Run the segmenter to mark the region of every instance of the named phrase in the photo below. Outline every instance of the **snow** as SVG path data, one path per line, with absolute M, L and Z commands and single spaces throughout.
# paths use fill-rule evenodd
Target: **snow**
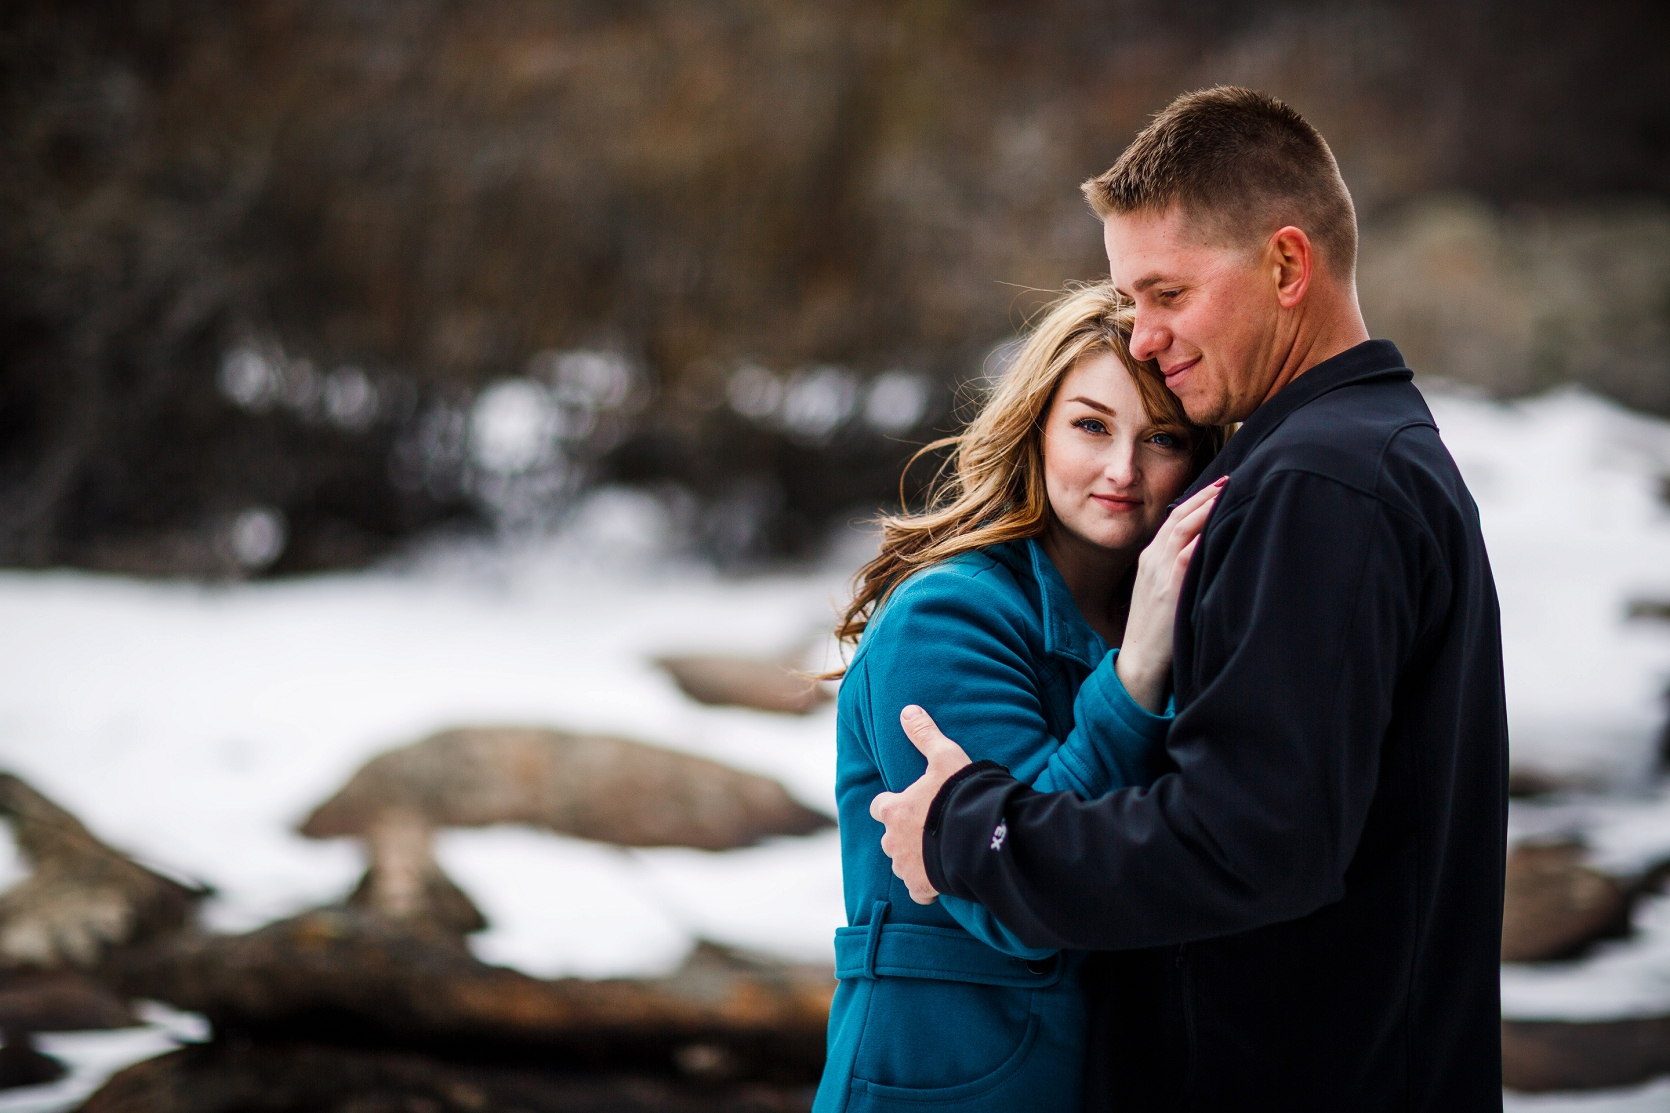
M 99 1088 L 113 1074 L 130 1065 L 209 1038 L 208 1026 L 200 1017 L 175 1010 L 158 1002 L 140 1002 L 136 1009 L 143 1026 L 119 1030 L 36 1034 L 36 1049 L 59 1060 L 67 1069 L 66 1076 L 54 1083 L 0 1091 L 0 1113 L 51 1113 L 76 1107 Z
M 612 732 L 703 755 L 777 778 L 811 807 L 833 811 L 832 707 L 802 719 L 693 705 L 650 661 L 654 655 L 692 649 L 776 654 L 827 631 L 845 576 L 839 571 L 734 581 L 698 569 L 561 544 L 543 550 L 414 561 L 402 568 L 281 583 L 213 587 L 135 582 L 67 572 L 0 574 L 0 612 L 8 617 L 0 651 L 0 762 L 73 811 L 112 845 L 215 887 L 206 920 L 222 930 L 244 930 L 346 894 L 365 866 L 354 841 L 313 842 L 293 833 L 294 825 L 374 754 L 456 724 L 525 723 Z M 632 975 L 665 972 L 696 940 L 695 922 L 752 947 L 781 937 L 786 956 L 827 959 L 842 914 L 836 844 L 817 837 L 725 856 L 660 857 L 654 852 L 620 852 L 536 832 L 510 829 L 445 833 L 437 854 L 495 923 L 474 941 L 480 952 L 540 974 Z M 724 885 L 735 914 L 718 912 L 671 880 L 671 861 Z M 824 879 L 818 892 L 775 896 L 784 873 Z M 822 945 L 809 944 L 808 918 L 817 919 Z M 767 884 L 746 883 L 756 867 Z
M 1580 391 L 1570 389 L 1512 406 L 1498 406 L 1452 394 L 1430 398 L 1437 422 L 1478 503 L 1501 602 L 1511 736 L 1516 764 L 1621 787 L 1642 784 L 1652 766 L 1656 734 L 1665 720 L 1664 694 L 1670 677 L 1670 626 L 1626 619 L 1627 603 L 1640 597 L 1670 599 L 1670 512 L 1659 492 L 1670 471 L 1670 424 L 1641 417 Z
M 833 810 L 833 707 L 803 718 L 693 705 L 650 661 L 659 654 L 697 651 L 770 655 L 825 642 L 835 606 L 867 542 L 849 536 L 826 567 L 736 580 L 676 559 L 667 521 L 643 494 L 606 490 L 575 516 L 567 536 L 508 549 L 436 549 L 366 572 L 280 582 L 211 586 L 133 581 L 74 572 L 0 572 L 0 761 L 75 812 L 106 841 L 215 888 L 206 916 L 217 929 L 243 930 L 346 894 L 365 865 L 355 842 L 303 840 L 293 826 L 371 756 L 448 726 L 513 722 L 616 733 L 703 755 L 778 778 L 809 806 Z M 1630 600 L 1670 598 L 1670 511 L 1659 492 L 1670 467 L 1670 426 L 1571 390 L 1508 406 L 1435 390 L 1429 400 L 1478 502 L 1501 596 L 1514 761 L 1590 785 L 1593 794 L 1513 808 L 1513 838 L 1573 832 L 1587 839 L 1601 868 L 1629 877 L 1670 856 L 1670 806 L 1653 773 L 1670 672 L 1670 623 L 1628 619 Z M 833 832 L 720 854 L 678 849 L 625 851 L 520 828 L 444 831 L 437 857 L 492 922 L 471 944 L 482 958 L 542 976 L 651 975 L 672 969 L 699 937 L 798 960 L 830 962 L 832 930 L 843 921 L 838 842 Z M 1503 971 L 1508 1016 L 1583 1019 L 1670 1013 L 1670 899 L 1644 903 L 1635 935 L 1577 963 Z M 1512 1110 L 1670 1109 L 1670 1088 L 1660 1084 L 1607 1098 L 1512 1098 Z M 0 840 L 0 885 L 19 874 L 10 843 Z

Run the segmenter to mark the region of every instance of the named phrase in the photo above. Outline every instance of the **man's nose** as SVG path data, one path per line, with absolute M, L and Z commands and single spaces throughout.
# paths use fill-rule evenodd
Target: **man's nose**
M 1139 361 L 1146 361 L 1154 358 L 1169 345 L 1170 340 L 1169 335 L 1164 329 L 1146 324 L 1140 315 L 1134 320 L 1130 348 L 1132 356 Z

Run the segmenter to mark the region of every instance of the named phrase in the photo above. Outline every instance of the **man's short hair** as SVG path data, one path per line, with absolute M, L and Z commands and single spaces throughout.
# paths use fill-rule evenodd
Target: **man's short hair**
M 1271 96 L 1244 88 L 1220 86 L 1179 96 L 1142 131 L 1108 171 L 1082 184 L 1082 191 L 1099 218 L 1137 212 L 1162 213 L 1179 202 L 1190 215 L 1210 222 L 1218 235 L 1234 243 L 1259 239 L 1286 225 L 1298 226 L 1316 243 L 1328 269 L 1344 279 L 1353 276 L 1358 242 L 1354 205 L 1326 141 L 1298 112 Z

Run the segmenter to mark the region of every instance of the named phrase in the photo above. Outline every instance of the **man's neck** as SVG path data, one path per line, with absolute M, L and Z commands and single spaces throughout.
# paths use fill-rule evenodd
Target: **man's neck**
M 1259 406 L 1265 404 L 1291 382 L 1312 368 L 1370 339 L 1357 299 L 1354 285 L 1305 307 L 1306 312 L 1296 320 L 1293 339 L 1288 345 L 1277 374 Z

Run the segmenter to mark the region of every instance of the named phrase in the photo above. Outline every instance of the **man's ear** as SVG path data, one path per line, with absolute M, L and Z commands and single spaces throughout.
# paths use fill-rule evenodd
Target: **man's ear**
M 1273 234 L 1268 242 L 1266 260 L 1274 279 L 1279 304 L 1285 309 L 1293 309 L 1304 299 L 1313 275 L 1314 256 L 1311 241 L 1304 231 L 1294 226 L 1284 226 Z

